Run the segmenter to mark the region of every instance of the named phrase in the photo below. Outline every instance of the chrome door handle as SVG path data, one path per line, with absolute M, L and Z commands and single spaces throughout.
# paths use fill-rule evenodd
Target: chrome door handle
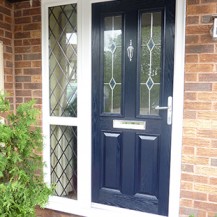
M 168 107 L 164 107 L 156 106 L 155 109 L 158 110 L 164 110 L 168 109 Z
M 170 96 L 168 97 L 167 108 L 166 106 L 164 107 L 156 106 L 155 109 L 158 110 L 167 110 L 167 124 L 170 125 L 172 124 L 172 97 Z

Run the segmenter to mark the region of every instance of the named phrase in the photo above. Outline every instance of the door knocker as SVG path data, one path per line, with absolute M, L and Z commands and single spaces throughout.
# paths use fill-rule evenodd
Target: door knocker
M 127 49 L 127 52 L 129 60 L 132 61 L 133 56 L 134 48 L 132 45 L 132 40 L 130 40 L 130 44 Z

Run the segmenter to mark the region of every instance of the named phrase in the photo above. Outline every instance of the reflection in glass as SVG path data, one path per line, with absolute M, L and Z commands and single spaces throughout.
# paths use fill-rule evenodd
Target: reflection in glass
M 53 116 L 77 117 L 77 4 L 71 4 L 69 5 L 64 5 L 52 7 L 49 8 L 49 71 L 50 103 L 50 115 Z
M 158 115 L 159 111 L 154 108 L 159 105 L 160 93 L 160 88 L 161 66 L 161 33 L 162 29 L 161 28 L 162 16 L 160 12 L 156 12 L 154 13 L 143 13 L 141 17 L 141 57 L 140 62 L 141 60 L 140 83 L 140 115 Z
M 122 16 L 111 16 L 104 18 L 104 65 L 104 97 L 103 112 L 108 113 L 115 113 L 119 114 L 121 110 L 121 100 L 122 78 L 122 24 Z

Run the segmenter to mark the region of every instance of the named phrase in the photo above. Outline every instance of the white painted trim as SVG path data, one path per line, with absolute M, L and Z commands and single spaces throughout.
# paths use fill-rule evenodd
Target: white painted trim
M 50 140 L 49 141 L 50 134 L 49 136 L 50 132 L 49 126 L 47 122 L 47 120 L 49 116 L 49 107 L 50 109 L 49 102 L 49 87 L 48 83 L 49 79 L 49 64 L 48 66 L 49 58 L 48 56 L 49 54 L 48 43 L 49 45 L 48 36 L 48 10 L 47 12 L 48 7 L 44 6 L 42 1 L 41 13 L 43 18 L 42 21 L 42 126 L 44 139 L 43 160 L 45 163 L 46 161 L 46 167 L 44 167 L 44 175 L 45 173 L 44 179 L 45 181 L 49 186 L 50 182 L 50 153 L 50 146 L 49 148 Z
M 41 0 L 41 4 L 42 6 L 47 8 L 55 6 L 65 5 L 70 4 L 74 4 L 78 3 L 79 0 Z
M 156 215 L 129 210 L 99 204 L 91 203 L 91 130 L 91 54 L 91 3 L 108 1 L 106 0 L 48 0 L 42 0 L 42 26 L 43 76 L 43 127 L 45 138 L 45 143 L 49 142 L 49 129 L 45 121 L 48 116 L 48 104 L 47 100 L 49 96 L 49 90 L 46 84 L 48 68 L 48 48 L 46 47 L 48 43 L 48 31 L 46 27 L 48 26 L 48 17 L 47 10 L 49 6 L 61 5 L 78 2 L 78 24 L 81 25 L 80 34 L 78 41 L 81 40 L 80 46 L 81 52 L 79 56 L 81 60 L 78 64 L 79 73 L 78 74 L 78 80 L 83 82 L 78 84 L 78 119 L 75 125 L 78 126 L 78 199 L 77 201 L 56 197 L 50 197 L 47 207 L 51 209 L 74 214 L 89 217 L 118 217 L 122 216 L 129 217 L 158 217 Z M 180 184 L 181 176 L 181 159 L 182 137 L 182 128 L 184 100 L 184 68 L 185 46 L 185 15 L 186 0 L 176 0 L 175 52 L 174 73 L 173 108 L 172 142 L 171 157 L 170 193 L 169 210 L 169 217 L 174 217 L 179 216 Z M 45 146 L 44 151 L 44 159 L 48 159 L 47 163 L 49 166 L 49 147 Z M 44 169 L 48 174 L 45 179 L 49 184 L 50 181 L 49 174 L 49 169 Z
M 48 22 L 48 8 L 51 7 L 60 5 L 73 4 L 79 2 L 76 0 L 64 0 L 60 1 L 54 0 L 42 0 L 41 5 L 42 5 L 41 9 L 41 13 L 43 18 L 42 21 L 42 91 L 42 104 L 43 102 L 42 111 L 43 115 L 42 116 L 42 125 L 44 138 L 43 161 L 46 162 L 46 167 L 44 167 L 44 173 L 45 175 L 44 180 L 49 186 L 51 181 L 50 178 L 50 149 L 49 145 L 50 143 L 50 125 L 69 126 L 77 126 L 79 129 L 79 117 L 74 118 L 68 117 L 54 117 L 49 114 L 50 109 L 49 96 L 49 50 L 48 46 L 49 42 Z M 79 60 L 81 59 L 81 47 L 78 46 L 77 53 Z M 81 65 L 80 61 L 78 61 L 77 73 L 80 74 L 81 69 Z M 79 88 L 78 86 L 77 97 L 79 98 Z M 78 29 L 78 36 L 82 33 L 80 33 Z
M 170 179 L 170 183 L 169 206 L 169 217 L 179 216 L 180 200 L 180 192 L 181 170 L 181 159 L 183 123 L 184 98 L 184 78 L 185 56 L 185 30 L 186 8 L 186 0 L 176 0 L 176 12 L 175 35 L 175 42 L 174 65 L 174 78 L 173 101 L 173 119 L 171 145 L 171 156 Z
M 78 126 L 78 118 L 61 117 L 55 117 L 51 116 L 53 117 L 48 117 L 48 119 L 47 120 L 50 125 L 54 125 L 67 126 Z
M 78 199 L 82 207 L 90 208 L 91 196 L 91 134 L 91 127 L 92 129 L 91 120 L 92 108 L 91 89 L 91 15 L 91 4 L 86 0 L 80 0 L 80 14 L 79 16 L 81 28 L 81 32 L 80 41 L 83 43 L 80 43 L 81 47 L 81 73 L 79 74 L 80 88 L 80 102 L 78 105 L 79 124 L 80 128 L 78 128 L 78 193 L 79 191 Z
M 4 92 L 4 64 L 3 49 L 3 43 L 4 42 L 0 41 L 0 94 Z
M 92 209 L 90 215 L 87 217 L 118 217 L 122 216 L 127 217 L 163 217 L 161 214 L 161 216 L 154 214 L 146 213 L 132 210 L 121 208 L 114 207 L 112 206 L 104 205 L 100 204 L 92 203 Z
M 86 216 L 88 215 L 90 208 L 86 207 L 84 206 L 86 205 L 79 204 L 79 202 L 78 201 L 65 198 L 63 198 L 52 196 L 51 198 L 50 196 L 49 202 L 46 207 L 46 208 L 54 210 L 63 212 L 68 213 Z

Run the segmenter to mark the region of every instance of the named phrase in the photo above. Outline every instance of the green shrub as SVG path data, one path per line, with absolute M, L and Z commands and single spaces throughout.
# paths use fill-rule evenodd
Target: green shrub
M 23 104 L 18 107 L 16 113 L 9 112 L 9 102 L 4 98 L 6 97 L 0 95 L 0 114 L 5 116 L 5 124 L 0 123 L 0 198 L 0 217 L 31 217 L 35 216 L 35 206 L 38 205 L 42 208 L 48 200 L 49 195 L 52 193 L 52 189 L 50 188 L 44 183 L 42 169 L 43 165 L 41 156 L 39 154 L 42 150 L 42 136 L 40 128 L 34 127 L 36 125 L 36 121 L 39 111 L 34 108 L 34 101 Z

